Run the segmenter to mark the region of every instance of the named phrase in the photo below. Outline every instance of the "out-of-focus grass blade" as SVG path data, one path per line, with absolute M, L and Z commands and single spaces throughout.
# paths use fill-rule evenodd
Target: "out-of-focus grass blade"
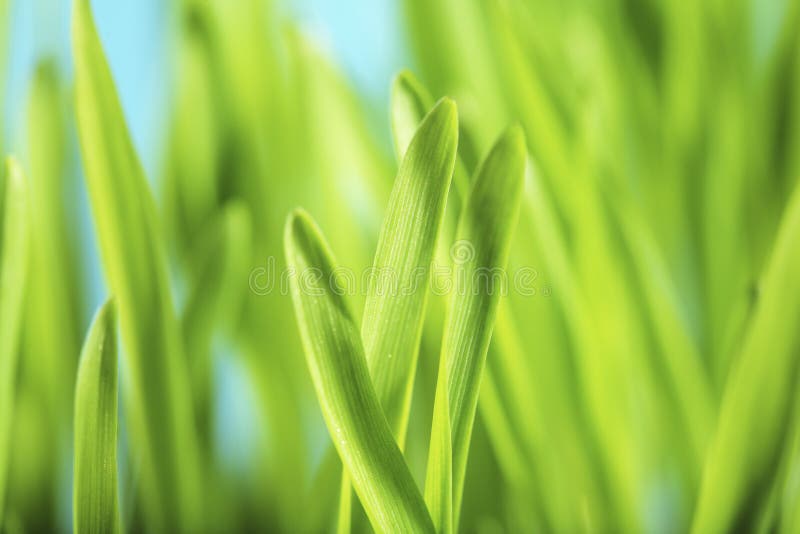
M 81 354 L 75 392 L 74 436 L 75 442 L 73 486 L 73 527 L 76 534 L 94 533 L 99 534 L 119 532 L 120 528 L 117 482 L 117 353 L 116 318 L 113 301 L 109 300 L 99 310 L 91 326 Z
M 456 247 L 463 248 L 463 256 L 456 255 L 454 294 L 450 303 L 442 348 L 443 368 L 447 374 L 448 401 L 452 444 L 453 510 L 455 524 L 460 506 L 470 441 L 480 386 L 498 303 L 505 284 L 509 284 L 505 271 L 512 235 L 518 216 L 525 169 L 526 155 L 524 136 L 520 127 L 512 127 L 497 142 L 481 166 L 461 218 L 456 235 Z M 438 450 L 442 441 L 432 439 L 429 468 L 436 472 L 438 462 L 447 460 L 448 450 Z M 448 410 L 435 406 L 433 436 L 440 432 L 438 425 L 447 425 L 440 419 Z M 441 484 L 429 470 L 425 491 Z M 437 390 L 437 404 L 444 401 Z
M 391 90 L 391 123 L 395 153 L 399 160 L 403 158 L 422 120 L 434 104 L 433 98 L 429 92 L 410 71 L 404 70 L 397 74 L 393 82 Z
M 693 525 L 694 533 L 724 532 L 734 528 L 744 528 L 757 518 L 768 488 L 772 485 L 782 449 L 787 437 L 800 364 L 796 353 L 800 336 L 800 280 L 796 277 L 800 266 L 800 250 L 797 246 L 800 236 L 800 189 L 796 189 L 784 215 L 772 254 L 760 285 L 760 295 L 749 330 L 725 391 L 717 432 L 704 472 L 700 498 Z
M 620 228 L 631 254 L 640 287 L 639 292 L 652 322 L 654 335 L 666 370 L 668 387 L 671 391 L 688 437 L 687 442 L 694 468 L 701 466 L 704 460 L 707 444 L 715 416 L 715 402 L 710 378 L 703 366 L 702 357 L 691 337 L 689 328 L 681 318 L 679 304 L 674 297 L 677 293 L 661 256 L 655 245 L 656 241 L 646 230 L 644 219 L 637 209 L 620 201 L 617 206 L 621 219 Z
M 503 94 L 500 79 L 495 72 L 496 60 L 493 56 L 485 18 L 485 7 L 479 2 L 455 0 L 443 0 L 436 2 L 421 0 L 404 0 L 401 6 L 408 29 L 414 34 L 410 44 L 417 56 L 421 76 L 435 94 L 448 94 L 455 97 L 460 106 L 459 120 L 462 125 L 466 125 L 474 136 L 478 150 L 484 150 L 492 144 L 495 136 L 502 128 L 506 120 L 505 104 L 499 96 Z M 464 162 L 470 168 L 475 166 L 480 155 L 469 146 L 466 152 L 461 151 Z
M 443 216 L 455 161 L 457 142 L 457 114 L 455 102 L 443 98 L 426 117 L 412 140 L 401 164 L 383 223 L 369 285 L 362 325 L 362 337 L 372 379 L 387 418 L 399 443 L 403 444 L 427 296 L 431 262 Z
M 76 0 L 73 13 L 73 43 L 75 60 L 77 117 L 85 172 L 106 275 L 117 302 L 126 366 L 131 385 L 128 401 L 134 449 L 142 457 L 142 492 L 146 520 L 150 531 L 197 531 L 202 522 L 201 486 L 195 428 L 181 337 L 172 305 L 164 252 L 161 247 L 154 203 L 127 131 L 123 114 L 92 17 L 88 0 Z
M 380 406 L 379 400 L 371 383 L 357 325 L 342 292 L 344 285 L 327 245 L 310 217 L 302 212 L 294 212 L 287 221 L 285 240 L 287 263 L 296 273 L 291 279 L 292 295 L 308 365 L 328 429 L 373 527 L 380 532 L 433 532 L 433 527 L 421 495 L 415 484 Z
M 182 30 L 179 53 L 175 108 L 171 132 L 168 171 L 165 177 L 166 216 L 169 226 L 169 230 L 182 254 L 189 252 L 198 231 L 202 229 L 212 217 L 217 205 L 219 195 L 217 181 L 221 142 L 225 129 L 217 115 L 216 88 L 212 60 L 213 43 L 208 26 L 212 23 L 207 4 L 192 1 L 183 3 L 181 11 Z
M 782 495 L 780 524 L 781 528 L 780 532 L 795 534 L 800 533 L 800 425 L 796 420 L 793 442 L 789 451 L 790 456 Z M 799 396 L 795 405 L 800 405 L 800 398 Z
M 38 64 L 28 103 L 28 159 L 30 167 L 31 240 L 32 246 L 25 326 L 24 347 L 37 369 L 35 377 L 46 401 L 51 425 L 67 436 L 67 430 L 72 420 L 73 377 L 77 366 L 81 335 L 78 276 L 74 254 L 76 241 L 70 231 L 68 204 L 67 163 L 68 159 L 66 111 L 62 87 L 56 65 L 51 59 Z M 69 448 L 69 441 L 63 440 L 59 445 Z M 58 276 L 53 276 L 53 266 L 58 266 Z
M 211 419 L 212 397 L 212 357 L 211 352 L 213 336 L 221 331 L 228 333 L 234 328 L 240 314 L 246 286 L 243 281 L 248 279 L 251 258 L 251 221 L 246 205 L 240 202 L 232 202 L 221 210 L 220 214 L 207 225 L 193 252 L 192 260 L 196 265 L 197 278 L 193 281 L 182 318 L 182 326 L 187 352 L 190 356 L 189 365 L 199 434 L 208 448 L 211 444 L 213 424 Z
M 28 235 L 28 206 L 27 193 L 22 172 L 15 160 L 9 158 L 5 165 L 4 176 L 0 182 L 0 526 L 3 526 L 5 491 L 9 460 L 11 433 L 11 424 L 13 419 L 18 345 L 22 322 L 24 291 L 28 265 L 29 240 Z

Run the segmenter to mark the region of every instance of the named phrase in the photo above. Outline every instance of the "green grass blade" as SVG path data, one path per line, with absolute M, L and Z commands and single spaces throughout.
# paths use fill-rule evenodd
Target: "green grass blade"
M 107 280 L 117 302 L 124 350 L 124 361 L 131 385 L 125 400 L 130 413 L 135 453 L 142 457 L 142 496 L 146 520 L 150 531 L 196 531 L 202 523 L 201 487 L 195 428 L 181 337 L 172 305 L 164 252 L 161 247 L 155 207 L 144 174 L 129 137 L 121 107 L 92 17 L 88 0 L 75 0 L 73 16 L 73 49 L 75 61 L 77 119 L 85 172 Z
M 793 534 L 800 533 L 800 424 L 795 423 L 795 430 L 791 448 L 789 450 L 790 455 L 782 497 L 782 506 L 780 522 L 781 526 L 780 532 L 784 532 Z M 800 398 L 797 403 L 800 404 Z
M 55 63 L 49 59 L 38 64 L 28 103 L 27 120 L 28 158 L 30 171 L 31 253 L 29 283 L 25 320 L 24 350 L 36 360 L 37 378 L 45 392 L 50 424 L 68 436 L 72 419 L 73 379 L 76 371 L 82 336 L 78 274 L 75 252 L 76 239 L 70 221 L 69 202 L 65 200 L 74 181 L 68 179 L 67 113 L 62 83 Z M 59 265 L 59 276 L 53 276 L 53 265 Z M 68 439 L 58 445 L 69 446 Z
M 349 476 L 343 471 L 340 486 L 340 495 L 336 529 L 336 534 L 349 534 L 352 529 L 352 489 Z
M 382 227 L 369 286 L 362 325 L 362 337 L 372 379 L 386 416 L 401 446 L 404 439 L 430 276 L 430 267 L 442 221 L 455 161 L 458 134 L 456 105 L 452 100 L 443 98 L 425 118 L 411 142 L 401 164 Z
M 401 75 L 395 83 L 393 117 L 398 155 L 402 159 L 380 235 L 362 321 L 362 337 L 373 383 L 388 421 L 402 449 L 404 444 L 419 347 L 423 327 L 431 264 L 444 216 L 447 196 L 455 164 L 458 134 L 456 105 L 450 99 L 442 99 L 428 115 L 423 115 L 427 97 L 419 85 L 408 76 Z M 344 520 L 347 487 L 343 482 L 340 497 L 340 519 Z
M 75 438 L 73 489 L 73 527 L 76 534 L 120 532 L 120 522 L 117 483 L 117 396 L 117 351 L 116 318 L 113 301 L 109 300 L 99 310 L 91 326 L 81 355 L 75 392 L 74 434 Z
M 0 183 L 0 526 L 3 526 L 5 489 L 8 470 L 11 439 L 11 427 L 14 411 L 15 383 L 20 333 L 22 322 L 24 292 L 28 263 L 29 242 L 28 235 L 28 208 L 27 191 L 21 170 L 15 161 L 9 158 L 6 164 L 5 176 Z
M 176 80 L 176 91 L 169 143 L 169 153 L 165 178 L 165 221 L 181 256 L 189 253 L 198 233 L 212 217 L 216 209 L 219 196 L 217 181 L 222 141 L 226 125 L 219 119 L 217 111 L 217 81 L 212 56 L 215 44 L 210 34 L 211 20 L 208 3 L 192 2 L 183 2 L 181 13 L 181 31 Z
M 800 264 L 800 189 L 796 189 L 785 212 L 772 254 L 760 285 L 759 299 L 747 334 L 726 388 L 716 435 L 705 467 L 701 492 L 693 526 L 694 533 L 726 532 L 734 528 L 746 528 L 756 518 L 775 476 L 781 452 L 789 437 L 790 419 L 795 396 L 800 359 L 796 358 L 800 334 L 797 325 L 800 320 L 800 280 L 797 276 Z
M 426 476 L 425 491 L 425 501 L 427 505 L 437 532 L 443 534 L 453 533 L 453 466 L 452 455 L 453 451 L 450 418 L 447 369 L 445 359 L 441 359 L 438 374 L 434 404 L 433 422 L 431 432 L 431 442 Z
M 291 281 L 292 295 L 308 365 L 327 427 L 373 527 L 380 532 L 432 532 L 433 528 L 423 500 L 394 438 L 371 383 L 356 322 L 341 291 L 344 286 L 327 245 L 310 217 L 302 212 L 294 212 L 287 222 L 285 240 L 287 263 L 294 271 Z
M 467 255 L 464 262 L 455 258 L 455 290 L 449 307 L 442 348 L 443 365 L 447 373 L 448 400 L 452 438 L 453 513 L 456 525 L 461 501 L 468 453 L 482 375 L 503 283 L 510 283 L 502 279 L 508 258 L 512 234 L 518 217 L 525 169 L 526 151 L 523 133 L 519 127 L 512 127 L 499 139 L 481 166 L 462 215 L 456 235 L 457 243 L 463 244 Z M 437 441 L 432 441 L 430 463 L 436 470 Z M 429 473 L 425 489 L 438 483 Z M 435 418 L 433 432 L 435 436 L 443 422 Z M 434 413 L 437 418 L 445 414 L 447 410 L 434 407 Z M 437 390 L 437 402 L 442 399 Z

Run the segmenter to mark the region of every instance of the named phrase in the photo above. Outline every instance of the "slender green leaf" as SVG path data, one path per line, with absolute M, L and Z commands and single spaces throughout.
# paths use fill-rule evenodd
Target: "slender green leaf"
M 447 408 L 435 407 L 428 477 L 426 481 L 426 495 L 436 495 L 435 487 L 442 483 L 435 478 L 439 462 L 445 462 L 452 455 L 453 524 L 457 524 L 457 515 L 460 508 L 469 447 L 483 371 L 500 296 L 509 282 L 505 271 L 512 236 L 518 216 L 525 169 L 526 151 L 522 129 L 516 126 L 509 129 L 497 142 L 481 166 L 462 215 L 456 235 L 456 246 L 464 254 L 455 256 L 455 288 L 449 308 L 442 347 L 440 372 L 447 372 Z M 441 420 L 448 412 L 452 443 L 452 452 L 440 447 L 442 440 L 434 439 L 447 422 Z M 444 396 L 437 391 L 437 404 L 444 403 Z
M 449 393 L 446 360 L 442 357 L 439 367 L 434 404 L 433 424 L 431 431 L 431 442 L 426 476 L 425 491 L 424 497 L 436 529 L 438 533 L 448 534 L 453 532 L 453 467 L 452 454 L 453 450 L 450 420 Z
M 214 45 L 209 28 L 211 24 L 208 3 L 193 2 L 183 2 L 181 13 L 182 28 L 179 50 L 176 95 L 169 142 L 169 156 L 165 178 L 165 220 L 181 254 L 191 253 L 191 246 L 216 209 L 219 195 L 217 181 L 221 149 L 225 128 L 218 116 L 214 66 L 211 59 Z
M 796 188 L 785 212 L 772 254 L 760 285 L 759 299 L 746 337 L 726 388 L 715 438 L 704 470 L 702 487 L 692 531 L 699 534 L 731 531 L 734 527 L 747 529 L 757 517 L 776 475 L 781 451 L 789 438 L 790 419 L 795 398 L 800 359 L 796 357 L 800 339 L 800 280 L 797 276 L 800 264 L 800 189 Z
M 25 321 L 24 349 L 36 361 L 37 373 L 33 378 L 41 382 L 38 386 L 44 394 L 51 427 L 62 429 L 66 437 L 72 419 L 73 380 L 79 356 L 82 332 L 77 269 L 75 259 L 74 225 L 69 224 L 68 192 L 73 183 L 67 180 L 66 166 L 68 153 L 67 142 L 67 117 L 63 88 L 56 65 L 51 59 L 38 64 L 28 103 L 28 158 L 30 171 L 31 255 L 28 294 Z M 59 276 L 53 276 L 53 265 L 58 265 Z M 70 444 L 65 440 L 58 445 L 68 448 Z
M 369 286 L 362 324 L 362 337 L 372 379 L 387 418 L 401 446 L 404 440 L 430 277 L 430 265 L 441 225 L 456 156 L 457 138 L 457 115 L 455 102 L 443 98 L 425 118 L 416 133 L 401 164 L 382 227 Z
M 28 207 L 27 192 L 22 172 L 15 160 L 8 158 L 5 168 L 5 176 L 0 183 L 0 526 L 3 525 L 4 498 L 9 461 L 12 422 L 14 413 L 14 403 L 19 340 L 22 321 L 24 292 L 28 263 L 29 242 L 28 233 Z
M 423 500 L 394 438 L 369 377 L 363 349 L 356 322 L 342 292 L 344 283 L 326 243 L 308 215 L 299 211 L 292 214 L 287 222 L 285 240 L 287 262 L 294 273 L 291 280 L 292 296 L 308 365 L 327 427 L 373 527 L 380 532 L 432 532 L 433 528 Z
M 146 518 L 150 531 L 196 531 L 202 523 L 201 486 L 194 419 L 181 338 L 171 299 L 164 252 L 161 247 L 155 207 L 143 172 L 129 137 L 121 107 L 92 17 L 88 0 L 75 0 L 73 17 L 73 42 L 75 61 L 77 117 L 85 172 L 106 275 L 118 306 L 125 362 L 131 385 L 126 402 L 129 411 L 135 452 L 142 457 L 142 493 Z
M 117 400 L 118 396 L 117 379 L 117 351 L 116 318 L 113 301 L 109 300 L 99 310 L 91 326 L 81 354 L 75 392 L 74 434 L 75 438 L 73 488 L 73 527 L 76 534 L 94 533 L 98 534 L 120 532 L 120 524 L 117 482 Z

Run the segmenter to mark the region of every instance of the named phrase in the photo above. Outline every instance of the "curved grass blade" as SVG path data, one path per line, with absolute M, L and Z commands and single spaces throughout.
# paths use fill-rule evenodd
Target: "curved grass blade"
M 117 353 L 116 316 L 113 301 L 109 300 L 99 310 L 91 326 L 81 354 L 75 393 L 75 408 L 74 429 L 75 441 L 73 491 L 73 527 L 76 534 L 96 534 L 120 532 L 120 523 L 117 482 Z
M 785 212 L 770 260 L 762 280 L 759 299 L 747 334 L 725 391 L 717 430 L 704 471 L 701 491 L 692 531 L 699 534 L 748 528 L 756 520 L 775 477 L 783 447 L 789 438 L 790 419 L 797 392 L 796 388 L 800 363 L 796 353 L 800 335 L 797 325 L 800 320 L 800 280 L 797 276 L 800 263 L 800 188 L 796 188 Z
M 445 381 L 440 378 L 437 394 L 425 494 L 434 498 L 441 493 L 435 490 L 443 483 L 436 478 L 436 473 L 447 474 L 439 465 L 452 455 L 453 524 L 456 524 L 461 501 L 469 447 L 482 376 L 499 300 L 503 290 L 505 271 L 512 236 L 518 216 L 524 178 L 526 154 L 524 137 L 521 128 L 516 126 L 509 129 L 497 142 L 481 166 L 460 220 L 456 242 L 466 255 L 455 259 L 455 290 L 449 307 L 442 348 L 440 371 L 448 373 Z M 442 419 L 449 412 L 452 452 L 447 451 L 447 443 L 437 437 L 449 423 Z M 445 401 L 438 389 L 442 384 L 447 386 L 446 408 L 440 407 Z
M 8 469 L 11 437 L 11 425 L 13 418 L 16 374 L 23 309 L 24 292 L 28 263 L 29 242 L 28 235 L 28 207 L 27 192 L 21 170 L 15 160 L 9 158 L 6 163 L 5 176 L 0 183 L 0 526 L 3 526 L 5 488 Z
M 430 266 L 444 217 L 447 196 L 455 164 L 458 134 L 456 105 L 452 100 L 442 99 L 416 129 L 404 153 L 381 230 L 364 310 L 361 333 L 371 377 L 386 417 L 401 448 L 404 443 L 430 276 Z M 400 101 L 410 103 L 405 107 L 409 116 L 397 121 L 397 142 L 400 149 L 425 99 L 416 92 L 405 95 Z M 340 520 L 346 525 L 344 520 L 347 485 L 343 480 L 340 498 Z
M 433 528 L 424 503 L 392 433 L 370 380 L 356 322 L 341 290 L 345 286 L 337 272 L 332 255 L 316 226 L 306 213 L 298 211 L 290 215 L 286 225 L 285 244 L 287 263 L 294 273 L 291 279 L 292 297 L 309 368 L 325 421 L 331 436 L 373 527 L 380 532 L 432 532 Z
M 106 275 L 117 302 L 126 368 L 132 384 L 125 402 L 130 411 L 135 453 L 142 456 L 142 495 L 146 520 L 150 531 L 197 531 L 202 524 L 201 487 L 198 454 L 190 394 L 181 338 L 171 299 L 164 252 L 159 241 L 155 207 L 142 170 L 129 137 L 114 85 L 92 17 L 88 0 L 75 0 L 73 16 L 73 43 L 76 83 L 76 110 L 85 172 Z

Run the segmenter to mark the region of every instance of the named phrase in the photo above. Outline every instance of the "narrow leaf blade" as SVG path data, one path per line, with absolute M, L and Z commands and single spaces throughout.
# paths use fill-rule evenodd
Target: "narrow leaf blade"
M 762 500 L 770 492 L 763 490 L 773 483 L 779 464 L 780 453 L 789 439 L 790 418 L 797 393 L 796 388 L 800 361 L 797 357 L 797 348 L 800 341 L 800 280 L 797 276 L 800 264 L 800 188 L 796 189 L 786 209 L 770 260 L 765 272 L 752 322 L 725 391 L 716 434 L 704 471 L 701 491 L 693 526 L 694 533 L 720 532 L 747 527 L 756 517 L 751 515 L 765 504 Z
M 151 531 L 197 531 L 202 523 L 201 488 L 197 443 L 181 337 L 171 299 L 165 256 L 161 246 L 155 208 L 144 174 L 129 137 L 120 103 L 92 16 L 89 0 L 75 0 L 73 16 L 73 49 L 75 62 L 76 110 L 84 166 L 106 277 L 117 302 L 126 368 L 131 384 L 126 401 L 130 413 L 134 448 L 142 457 L 142 493 L 146 520 Z
M 95 534 L 119 532 L 120 526 L 117 481 L 117 353 L 116 316 L 113 301 L 109 300 L 101 307 L 92 323 L 81 354 L 75 393 L 74 435 L 75 435 L 73 506 L 74 531 L 78 534 Z
M 9 158 L 6 164 L 5 177 L 0 183 L 0 525 L 3 524 L 4 497 L 8 470 L 11 439 L 11 425 L 14 413 L 15 382 L 22 320 L 25 282 L 28 266 L 29 241 L 28 234 L 28 207 L 27 192 L 22 172 L 15 160 Z
M 434 474 L 438 464 L 452 454 L 453 521 L 456 525 L 461 501 L 468 454 L 481 380 L 498 305 L 503 289 L 505 271 L 512 236 L 518 216 L 525 169 L 526 150 L 522 130 L 516 126 L 509 129 L 496 143 L 478 170 L 477 177 L 460 220 L 454 247 L 455 286 L 448 312 L 443 341 L 440 372 L 447 372 L 447 410 L 435 405 L 433 436 L 441 432 L 447 422 L 440 420 L 449 410 L 449 424 L 452 437 L 452 452 L 441 447 L 441 440 L 433 441 L 429 458 L 429 470 L 426 488 L 440 484 Z M 444 403 L 444 396 L 437 391 L 437 404 Z
M 356 322 L 339 288 L 343 287 L 331 253 L 316 226 L 307 214 L 298 211 L 291 215 L 286 225 L 285 242 L 287 263 L 294 272 L 291 281 L 292 296 L 309 369 L 326 424 L 331 436 L 373 527 L 380 532 L 432 532 L 433 528 L 424 503 L 387 422 L 370 379 Z
M 372 379 L 386 416 L 401 446 L 404 441 L 411 395 L 430 277 L 430 266 L 442 221 L 455 161 L 458 135 L 456 106 L 452 100 L 442 99 L 425 118 L 414 136 L 402 161 L 384 220 L 378 244 L 362 322 L 362 337 Z

